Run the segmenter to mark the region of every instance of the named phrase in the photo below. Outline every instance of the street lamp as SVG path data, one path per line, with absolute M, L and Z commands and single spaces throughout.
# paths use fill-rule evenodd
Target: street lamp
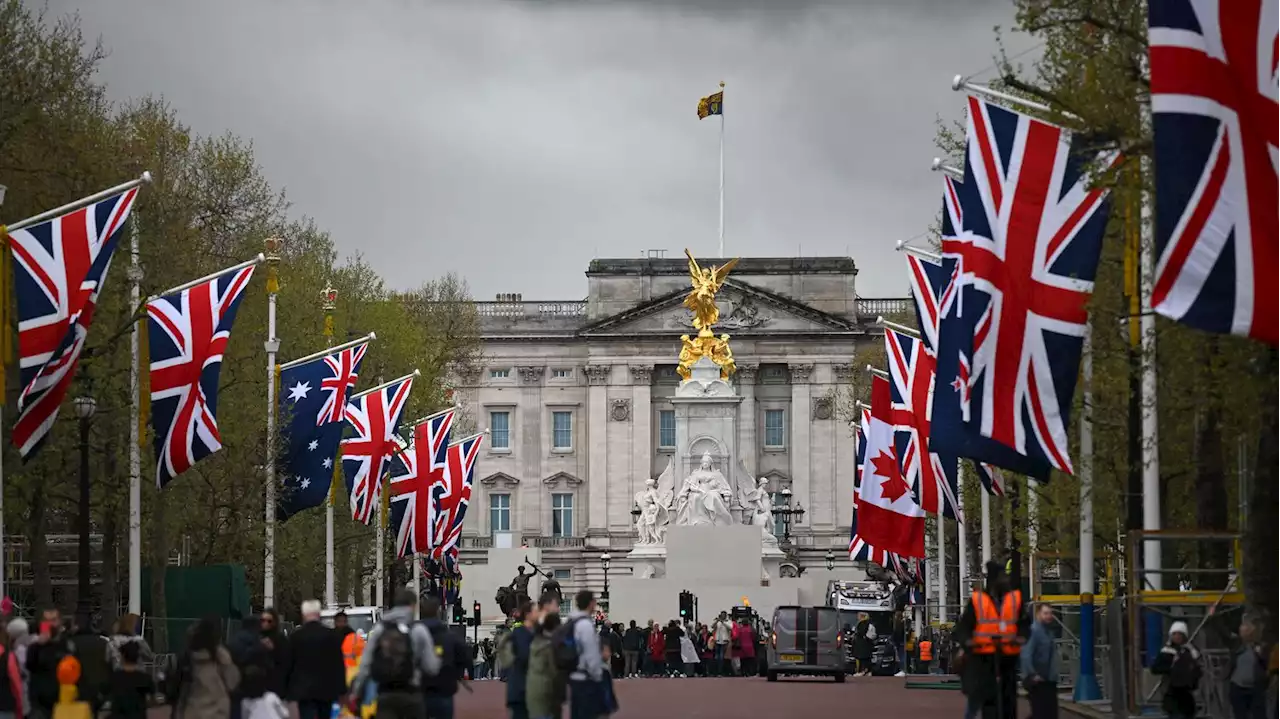
M 609 571 L 611 560 L 611 555 L 606 551 L 600 556 L 600 561 L 604 574 L 604 584 L 601 596 L 601 608 L 607 615 L 609 607 Z
M 89 436 L 90 420 L 96 412 L 96 400 L 88 394 L 74 398 L 73 402 L 75 413 L 78 419 L 80 436 L 79 449 L 80 470 L 79 475 L 78 521 L 79 543 L 78 541 L 77 615 L 80 620 L 91 615 L 90 546 L 90 491 L 89 468 Z
M 826 568 L 830 571 L 834 570 L 835 564 L 835 556 L 832 550 L 829 549 L 825 555 Z
M 780 493 L 783 499 L 782 505 L 774 509 L 774 514 L 781 515 L 783 522 L 783 535 L 782 540 L 785 545 L 790 543 L 792 524 L 799 524 L 805 513 L 804 508 L 798 504 L 792 505 L 792 493 L 789 487 L 784 487 Z

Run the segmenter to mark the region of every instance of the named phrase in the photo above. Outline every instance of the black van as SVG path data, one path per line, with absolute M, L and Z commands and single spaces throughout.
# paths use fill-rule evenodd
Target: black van
M 835 608 L 822 606 L 816 607 L 781 606 L 774 612 L 768 648 L 767 679 L 775 682 L 780 675 L 812 675 L 833 676 L 836 682 L 845 682 L 844 646 L 840 631 L 839 614 Z

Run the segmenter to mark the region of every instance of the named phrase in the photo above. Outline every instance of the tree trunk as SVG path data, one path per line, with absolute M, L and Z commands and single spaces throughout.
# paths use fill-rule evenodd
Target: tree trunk
M 1263 402 L 1264 412 L 1254 473 L 1249 496 L 1247 524 L 1243 538 L 1243 577 L 1245 597 L 1249 610 L 1262 613 L 1265 619 L 1264 637 L 1268 646 L 1274 646 L 1277 640 L 1277 565 L 1279 561 L 1275 533 L 1280 520 L 1278 509 L 1280 494 L 1277 490 L 1280 475 L 1277 471 L 1280 456 L 1277 452 L 1276 436 L 1280 431 L 1274 402 Z M 1276 350 L 1272 349 L 1266 356 L 1267 362 L 1262 371 L 1271 373 L 1272 383 L 1269 396 L 1276 394 L 1274 384 L 1277 361 Z
M 119 608 L 119 578 L 117 550 L 119 545 L 119 524 L 115 508 L 110 505 L 104 507 L 104 516 L 101 527 L 102 535 L 101 580 L 99 601 L 101 609 L 101 631 L 108 632 L 117 619 Z
M 48 548 L 46 535 L 47 525 L 47 499 L 42 485 L 38 480 L 34 485 L 30 507 L 30 515 L 28 523 L 28 550 L 29 568 L 33 583 L 33 596 L 36 612 L 53 607 L 52 583 L 48 567 Z
M 1196 437 L 1196 526 L 1203 532 L 1226 532 L 1231 527 L 1226 498 L 1226 468 L 1222 459 L 1222 413 L 1218 403 L 1209 398 Z M 1199 569 L 1225 569 L 1231 566 L 1231 546 L 1227 541 L 1200 541 L 1197 551 Z M 1195 589 L 1214 590 L 1226 589 L 1226 571 L 1219 574 L 1192 574 L 1191 580 Z M 1216 339 L 1211 337 L 1204 362 L 1207 368 L 1211 368 L 1219 344 Z
M 166 514 L 166 493 L 161 490 L 154 490 L 153 510 L 150 516 L 151 531 L 150 584 L 151 604 L 152 610 L 149 624 L 153 627 L 152 646 L 156 652 L 163 653 L 168 651 L 167 600 L 165 582 L 168 565 L 169 541 L 165 518 Z

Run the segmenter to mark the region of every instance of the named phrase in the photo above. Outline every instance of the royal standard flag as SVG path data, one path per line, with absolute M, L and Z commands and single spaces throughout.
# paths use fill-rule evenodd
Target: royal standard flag
M 723 90 L 701 99 L 698 104 L 697 111 L 699 119 L 703 119 L 709 116 L 718 115 L 722 115 L 723 103 Z

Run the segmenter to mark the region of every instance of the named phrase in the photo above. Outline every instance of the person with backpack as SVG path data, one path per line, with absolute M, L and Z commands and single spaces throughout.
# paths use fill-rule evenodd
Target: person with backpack
M 505 668 L 507 681 L 506 694 L 506 704 L 513 719 L 529 719 L 526 702 L 526 686 L 531 647 L 538 616 L 530 600 L 523 600 L 513 615 L 521 618 L 521 623 L 512 628 L 501 640 L 498 651 L 500 664 Z
M 412 590 L 402 589 L 396 592 L 393 607 L 383 613 L 381 622 L 372 628 L 348 700 L 348 706 L 357 706 L 369 682 L 373 682 L 377 691 L 377 714 L 380 719 L 423 719 L 425 712 L 421 689 L 423 677 L 438 675 L 442 664 L 429 631 L 425 626 L 413 623 L 413 611 L 418 599 Z
M 422 618 L 422 623 L 429 631 L 436 648 L 436 654 L 442 658 L 441 671 L 435 676 L 424 676 L 422 684 L 426 719 L 454 719 L 454 699 L 460 684 L 470 692 L 470 687 L 465 684 L 467 673 L 471 665 L 471 648 L 440 619 L 440 604 L 437 598 L 429 596 L 422 600 L 419 613 Z
M 553 640 L 562 622 L 558 614 L 549 612 L 543 615 L 531 642 L 526 684 L 525 703 L 529 719 L 559 719 L 562 715 L 562 708 L 565 701 L 565 674 L 557 668 Z
M 558 629 L 553 639 L 557 666 L 568 673 L 570 692 L 570 719 L 597 719 L 608 712 L 603 682 L 605 669 L 599 641 L 593 622 L 597 604 L 594 593 L 589 590 L 581 590 L 575 595 L 574 608 L 570 613 L 568 621 Z

